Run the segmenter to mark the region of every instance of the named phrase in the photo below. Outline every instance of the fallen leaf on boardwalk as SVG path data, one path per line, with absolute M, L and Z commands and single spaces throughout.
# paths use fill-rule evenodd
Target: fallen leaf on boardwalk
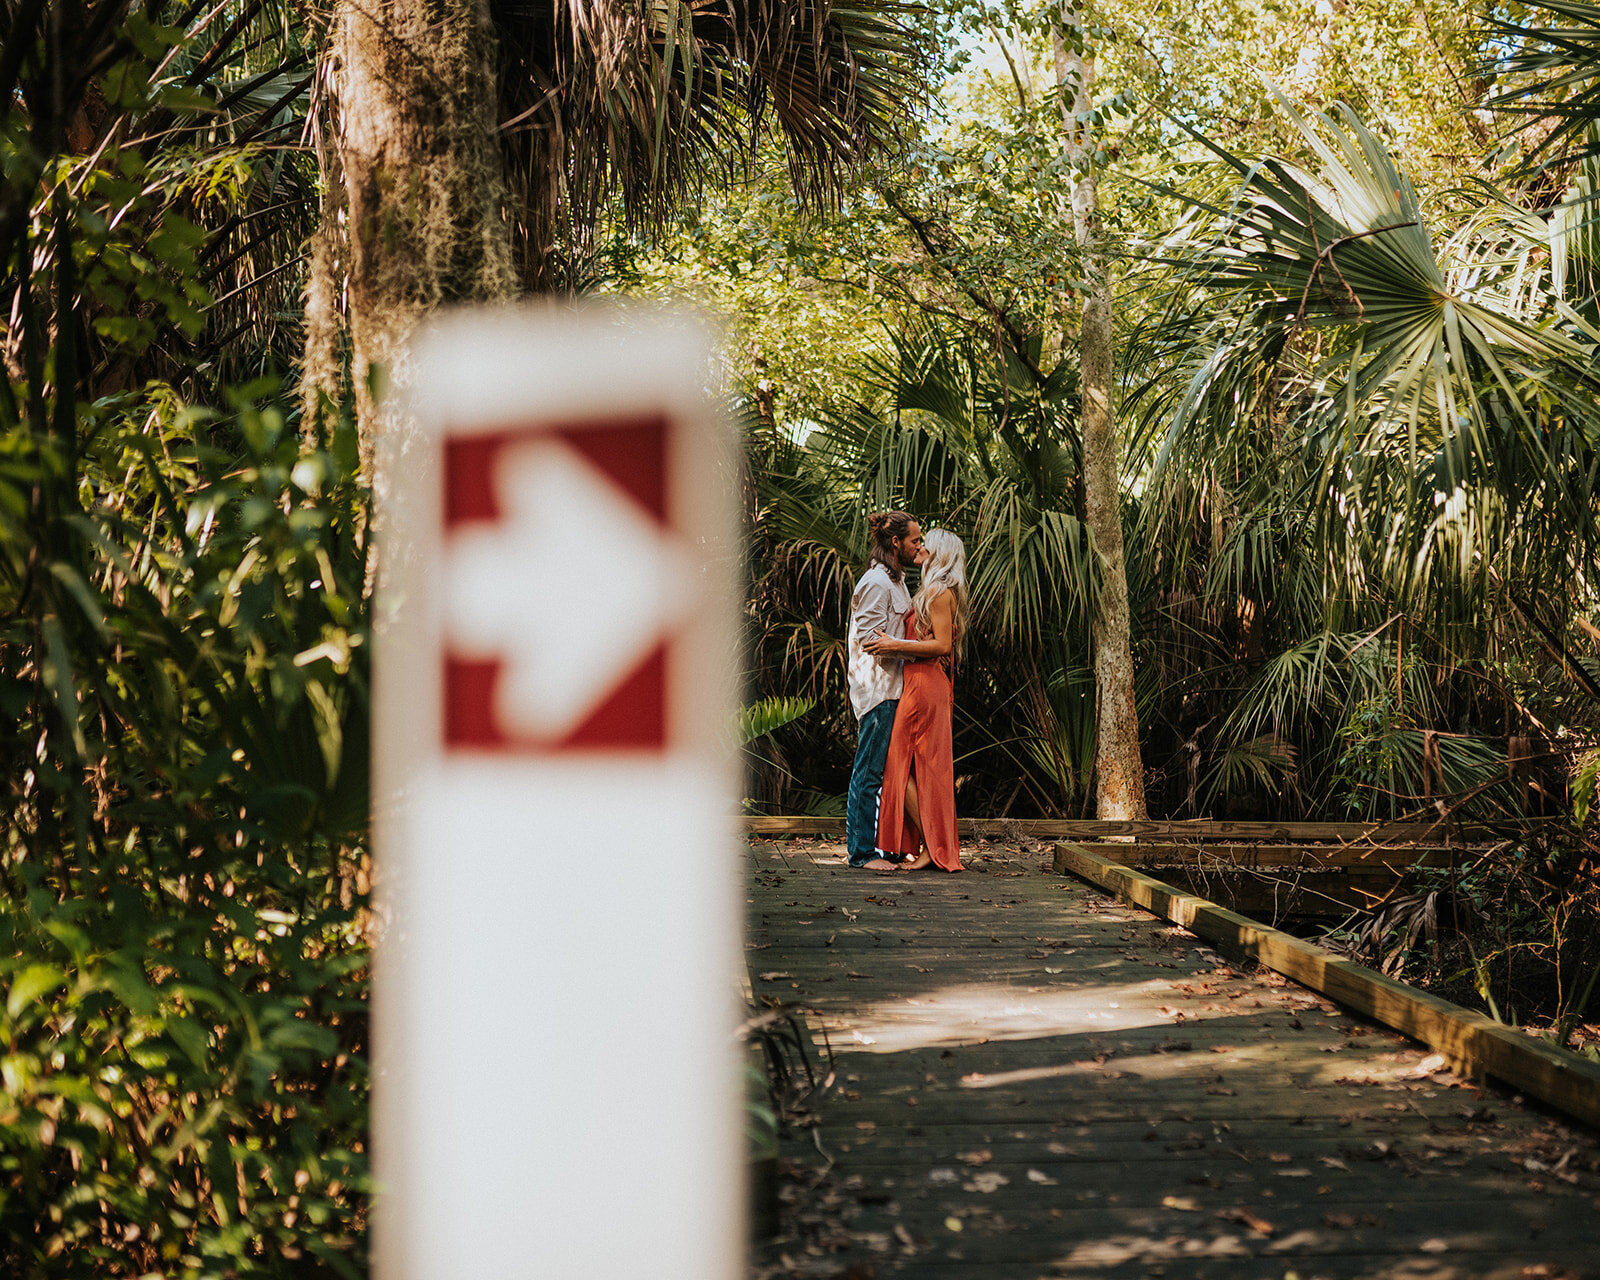
M 1348 1171 L 1348 1165 L 1342 1160 L 1337 1157 L 1329 1156 L 1321 1156 L 1320 1162 L 1329 1167 Z
M 1275 1234 L 1276 1226 L 1247 1209 L 1241 1208 L 1232 1208 L 1218 1211 L 1215 1216 L 1219 1219 L 1237 1223 L 1258 1234 L 1269 1237 Z
M 793 977 L 791 973 L 783 971 L 768 971 L 759 974 L 759 980 L 766 982 L 784 979 L 789 979 Z
M 928 974 L 935 972 L 930 968 L 914 964 L 907 965 L 919 973 Z
M 1435 1237 L 1422 1242 L 1418 1247 L 1421 1252 L 1433 1254 L 1447 1252 L 1450 1246 L 1446 1240 Z
M 1072 1148 L 1065 1144 L 1057 1141 L 1053 1141 L 1047 1144 L 1047 1149 L 1051 1154 L 1066 1155 L 1072 1154 Z
M 932 1184 L 938 1185 L 953 1184 L 959 1181 L 960 1175 L 957 1170 L 950 1168 L 933 1168 L 928 1175 L 928 1181 Z
M 904 1224 L 897 1223 L 894 1228 L 894 1236 L 902 1245 L 906 1253 L 914 1254 L 916 1247 L 915 1242 Z
M 961 1232 L 964 1228 L 963 1222 L 958 1218 L 951 1216 L 945 1219 L 944 1224 L 947 1229 L 953 1232 Z
M 1028 1181 L 1041 1185 L 1051 1186 L 1059 1185 L 1058 1180 L 1036 1169 L 1028 1169 L 1027 1174 Z
M 970 1182 L 963 1184 L 963 1190 L 989 1194 L 1008 1184 L 1010 1180 L 1005 1175 L 992 1171 L 975 1174 Z
M 1168 1195 L 1162 1198 L 1162 1207 L 1187 1212 L 1199 1212 L 1199 1206 L 1193 1197 L 1183 1197 Z
M 991 1161 L 993 1157 L 992 1151 L 985 1149 L 958 1154 L 957 1159 L 970 1166 L 975 1167 L 985 1164 Z
M 1300 1168 L 1295 1168 L 1291 1169 L 1283 1169 L 1275 1171 L 1277 1177 L 1295 1178 L 1309 1177 L 1311 1173 L 1310 1169 Z
M 1525 1266 L 1520 1273 L 1524 1280 L 1580 1280 L 1578 1274 L 1565 1268 L 1546 1263 Z
M 1269 1154 L 1269 1160 L 1273 1163 L 1288 1163 L 1292 1160 L 1292 1156 L 1287 1153 L 1274 1152 Z
M 872 975 L 852 971 L 847 973 L 846 977 L 850 979 L 871 979 Z
M 1359 1220 L 1356 1215 L 1342 1212 L 1331 1212 L 1323 1214 L 1322 1219 L 1323 1224 L 1330 1228 L 1342 1230 L 1352 1229 L 1359 1225 Z
M 1181 1010 L 1167 1005 L 1158 1006 L 1158 1015 L 1165 1017 L 1182 1017 L 1184 1016 Z
M 856 1122 L 856 1129 L 870 1132 L 876 1130 L 877 1124 L 873 1121 L 866 1120 Z

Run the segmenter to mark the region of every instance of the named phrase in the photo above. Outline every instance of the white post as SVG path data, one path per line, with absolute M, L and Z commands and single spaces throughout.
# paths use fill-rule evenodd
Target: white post
M 690 324 L 604 312 L 470 312 L 444 320 L 419 342 L 410 434 L 380 441 L 380 581 L 376 606 L 374 795 L 379 937 L 375 979 L 375 1261 L 377 1280 L 731 1280 L 743 1271 L 742 1075 L 735 1043 L 742 896 L 735 839 L 736 780 L 729 746 L 736 684 L 732 449 L 704 395 L 709 344 Z

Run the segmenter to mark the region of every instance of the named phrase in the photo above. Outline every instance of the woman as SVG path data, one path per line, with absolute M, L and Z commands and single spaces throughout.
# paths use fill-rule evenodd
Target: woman
M 961 646 L 967 607 L 964 546 L 958 537 L 945 529 L 928 531 L 917 562 L 922 568 L 921 586 L 905 616 L 904 639 L 896 639 L 880 631 L 862 647 L 875 655 L 905 658 L 903 688 L 889 745 L 880 804 L 878 847 L 884 851 L 915 855 L 900 868 L 914 871 L 934 864 L 945 871 L 960 871 L 954 792 L 952 729 L 953 689 L 950 673 Z

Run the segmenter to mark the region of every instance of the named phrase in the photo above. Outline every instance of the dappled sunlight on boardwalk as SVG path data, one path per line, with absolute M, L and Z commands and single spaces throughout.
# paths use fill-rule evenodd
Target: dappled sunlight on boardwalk
M 874 876 L 842 866 L 832 846 L 797 842 L 752 849 L 750 965 L 757 998 L 802 1008 L 816 1040 L 836 1053 L 837 1082 L 819 1108 L 820 1128 L 798 1131 L 787 1149 L 784 1233 L 758 1253 L 756 1276 L 859 1280 L 896 1275 L 943 1280 L 1047 1280 L 1156 1276 L 1189 1280 L 1564 1280 L 1593 1275 L 1600 1233 L 1600 1150 L 1589 1133 L 1444 1073 L 1441 1059 L 1273 974 L 1237 969 L 1186 932 L 1041 870 L 1039 853 L 990 847 L 965 876 Z
M 1154 981 L 1139 984 L 1093 987 L 1077 991 L 1022 989 L 1006 984 L 970 983 L 941 987 L 929 993 L 862 1007 L 851 1019 L 851 1039 L 855 1044 L 884 1052 L 987 1040 L 1031 1039 L 1096 1030 L 1122 1030 L 1146 1026 L 1171 1026 L 1170 1018 L 1159 1015 L 1159 1004 L 1170 995 L 1166 983 Z

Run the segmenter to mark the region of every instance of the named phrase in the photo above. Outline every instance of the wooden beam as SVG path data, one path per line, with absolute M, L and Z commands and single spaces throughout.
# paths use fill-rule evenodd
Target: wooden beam
M 1351 1009 L 1425 1043 L 1465 1074 L 1485 1072 L 1591 1125 L 1600 1126 L 1600 1065 L 1339 957 L 1305 941 L 1263 925 L 1198 896 L 1183 893 L 1139 871 L 1119 865 L 1073 842 L 1056 845 L 1053 868 L 1059 873 L 1070 873 L 1186 928 L 1228 953 L 1253 959 Z
M 962 838 L 1032 838 L 1046 840 L 1100 840 L 1116 837 L 1158 841 L 1193 840 L 1235 841 L 1411 843 L 1424 841 L 1437 845 L 1449 843 L 1458 834 L 1442 823 L 1283 822 L 1202 820 L 1099 821 L 1094 820 L 961 818 L 958 825 Z M 750 815 L 743 819 L 749 834 L 843 836 L 845 819 L 836 817 Z
M 1408 844 L 1391 847 L 1368 844 L 1322 845 L 1259 843 L 1183 843 L 1161 842 L 1111 843 L 1076 841 L 1082 847 L 1117 864 L 1142 868 L 1177 867 L 1194 870 L 1267 869 L 1319 870 L 1345 868 L 1398 875 L 1413 866 L 1448 866 L 1462 857 L 1462 851 L 1439 845 Z

